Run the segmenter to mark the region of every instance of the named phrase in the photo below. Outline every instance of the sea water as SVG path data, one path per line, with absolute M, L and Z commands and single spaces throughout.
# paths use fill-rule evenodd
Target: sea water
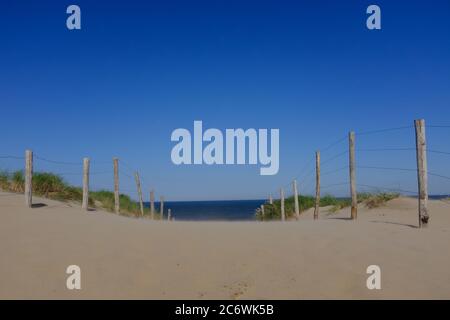
M 169 201 L 164 203 L 164 214 L 167 219 L 167 209 L 171 209 L 171 213 L 175 220 L 188 221 L 212 220 L 219 221 L 246 221 L 255 220 L 255 212 L 262 204 L 267 203 L 267 200 L 226 200 L 224 201 Z M 439 200 L 449 198 L 450 195 L 430 195 L 429 198 L 435 200 Z M 155 202 L 155 211 L 159 213 L 159 203 Z M 149 207 L 149 203 L 147 202 L 143 204 L 147 207 Z M 343 197 L 340 199 L 349 199 L 344 197 Z
M 171 214 L 177 221 L 181 220 L 184 221 L 189 220 L 193 221 L 206 220 L 224 221 L 237 220 L 255 220 L 255 210 L 267 201 L 265 200 L 227 200 L 225 201 L 184 201 L 164 202 L 164 215 L 167 219 L 167 210 L 171 208 Z M 159 213 L 159 203 L 155 203 L 155 211 Z M 149 207 L 148 201 L 144 206 Z

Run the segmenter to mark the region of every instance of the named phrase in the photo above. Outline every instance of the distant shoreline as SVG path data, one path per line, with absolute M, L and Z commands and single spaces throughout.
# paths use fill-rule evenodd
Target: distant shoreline
M 253 199 L 235 200 L 229 199 L 227 200 L 178 200 L 166 201 L 164 202 L 165 204 L 170 203 L 181 203 L 202 202 L 207 203 L 210 202 L 242 202 L 259 201 L 266 202 L 269 200 L 265 199 Z M 428 195 L 429 199 L 438 200 L 443 199 L 450 198 L 450 194 L 440 194 L 438 195 Z M 401 194 L 402 197 L 413 198 L 417 198 L 417 196 L 415 195 L 409 195 Z M 350 199 L 350 197 L 335 197 L 338 199 Z M 151 202 L 145 201 L 144 200 L 144 205 L 149 205 L 150 203 Z M 155 201 L 155 204 L 159 204 L 159 201 Z

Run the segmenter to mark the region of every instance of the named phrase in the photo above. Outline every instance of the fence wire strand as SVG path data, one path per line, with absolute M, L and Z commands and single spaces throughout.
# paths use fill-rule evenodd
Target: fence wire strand
M 294 179 L 299 179 L 299 185 L 303 190 L 308 189 L 315 180 L 315 168 L 314 164 L 315 158 L 312 157 L 299 172 L 299 173 L 294 176 Z M 397 131 L 414 129 L 416 125 L 407 125 L 402 126 L 363 131 L 355 131 L 356 136 L 364 136 Z M 387 147 L 365 148 L 355 148 L 355 152 L 384 152 L 407 151 L 416 151 L 416 147 L 409 146 L 407 147 Z M 418 172 L 418 169 L 395 167 L 372 166 L 358 165 L 354 168 L 361 169 L 387 170 L 403 172 Z M 348 149 L 329 157 L 320 163 L 321 167 L 322 167 L 345 155 L 349 154 Z M 417 192 L 407 190 L 387 188 L 361 184 L 357 184 L 358 186 L 365 187 L 388 190 L 392 190 L 412 194 L 417 194 Z M 321 150 L 321 154 L 348 139 L 348 136 L 344 136 L 330 144 Z M 321 177 L 342 171 L 350 167 L 347 165 L 336 169 L 321 173 Z M 444 155 L 450 155 L 450 152 L 442 150 L 431 149 L 426 149 L 426 152 Z M 450 177 L 442 174 L 428 171 L 428 175 L 450 180 Z M 426 127 L 435 128 L 450 128 L 450 125 L 440 125 L 430 124 Z M 320 187 L 322 188 L 327 188 L 346 184 L 350 182 L 343 182 L 345 183 L 339 183 Z M 285 188 L 292 183 L 290 182 L 280 188 Z M 273 194 L 277 194 L 276 190 Z

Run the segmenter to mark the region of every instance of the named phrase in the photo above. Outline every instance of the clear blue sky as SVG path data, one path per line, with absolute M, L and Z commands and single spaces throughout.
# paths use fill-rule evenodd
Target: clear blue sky
M 144 178 L 144 189 L 154 188 L 169 200 L 227 199 L 261 199 L 299 174 L 300 192 L 312 192 L 312 186 L 302 170 L 314 155 L 314 151 L 344 137 L 350 129 L 361 132 L 377 129 L 412 125 L 414 118 L 425 118 L 428 124 L 450 124 L 450 1 L 104 1 L 28 1 L 18 0 L 0 4 L 0 98 L 2 138 L 0 144 L 0 155 L 23 155 L 25 148 L 31 148 L 39 157 L 72 162 L 89 155 L 93 161 L 91 182 L 94 188 L 112 187 L 111 171 L 110 158 L 117 155 L 133 168 L 138 168 Z M 274 176 L 259 176 L 259 166 L 174 166 L 170 159 L 172 129 L 184 127 L 192 130 L 193 120 L 203 120 L 204 126 L 218 128 L 280 128 L 280 172 Z M 413 191 L 417 189 L 415 172 L 385 171 L 359 169 L 357 175 L 358 183 Z M 357 152 L 358 165 L 415 168 L 415 152 L 405 151 Z M 357 148 L 414 147 L 413 128 L 357 137 Z M 450 151 L 450 128 L 428 128 L 429 149 Z M 370 31 L 365 27 L 366 7 L 377 3 L 382 9 L 382 30 Z M 82 31 L 69 31 L 66 27 L 66 6 L 78 3 L 82 13 Z M 429 154 L 430 171 L 450 176 L 449 155 Z M 79 172 L 79 167 L 53 164 L 36 160 L 35 169 L 66 173 Z M 430 193 L 450 193 L 450 180 L 430 176 Z M 349 174 L 345 170 L 323 177 L 323 185 L 345 182 Z M 346 140 L 321 154 L 324 161 L 346 149 Z M 343 155 L 322 169 L 326 172 L 345 166 L 348 159 Z M 22 161 L 0 159 L 0 168 L 13 169 L 22 166 Z M 329 193 L 348 195 L 347 185 L 328 188 Z M 122 190 L 134 190 L 133 181 L 124 176 Z M 67 174 L 66 180 L 80 185 L 80 176 Z

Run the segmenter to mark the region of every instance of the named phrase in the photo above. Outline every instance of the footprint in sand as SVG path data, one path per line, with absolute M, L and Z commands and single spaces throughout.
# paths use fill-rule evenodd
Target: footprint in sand
M 230 295 L 230 298 L 235 300 L 240 298 L 241 296 L 245 294 L 245 293 L 248 289 L 248 284 L 245 282 L 239 282 L 235 285 L 230 286 L 232 287 L 224 286 L 224 287 L 228 288 L 232 291 Z

